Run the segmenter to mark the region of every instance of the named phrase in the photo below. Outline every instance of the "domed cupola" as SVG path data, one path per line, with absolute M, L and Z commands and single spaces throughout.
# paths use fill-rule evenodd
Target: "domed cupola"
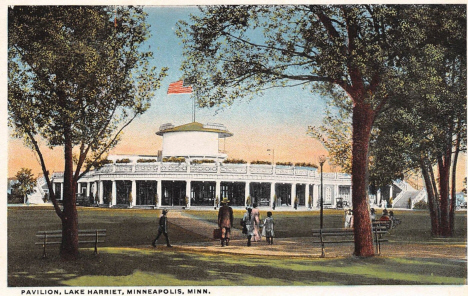
M 213 123 L 202 124 L 197 122 L 192 122 L 187 124 L 176 126 L 169 123 L 161 125 L 159 130 L 156 134 L 163 137 L 162 152 L 162 157 L 184 157 L 190 159 L 212 159 L 221 161 L 228 157 L 226 154 L 219 153 L 218 144 L 218 139 L 234 136 L 223 124 Z

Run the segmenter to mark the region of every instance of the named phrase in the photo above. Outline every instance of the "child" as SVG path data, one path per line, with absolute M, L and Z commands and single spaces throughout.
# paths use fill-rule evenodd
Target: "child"
M 264 224 L 262 233 L 266 238 L 267 243 L 271 245 L 273 244 L 274 230 L 274 221 L 272 217 L 272 212 L 267 212 L 267 217 L 264 221 Z

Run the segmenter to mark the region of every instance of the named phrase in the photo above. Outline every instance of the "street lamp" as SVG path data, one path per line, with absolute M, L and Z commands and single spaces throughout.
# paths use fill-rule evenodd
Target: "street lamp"
M 324 228 L 323 227 L 323 164 L 324 164 L 326 160 L 326 156 L 324 155 L 320 155 L 319 158 L 319 162 L 321 170 L 320 172 L 321 174 L 321 188 L 320 207 L 320 229 Z
M 267 149 L 267 151 L 271 151 L 272 153 L 272 158 L 273 162 L 272 160 L 272 165 L 274 165 L 274 149 Z

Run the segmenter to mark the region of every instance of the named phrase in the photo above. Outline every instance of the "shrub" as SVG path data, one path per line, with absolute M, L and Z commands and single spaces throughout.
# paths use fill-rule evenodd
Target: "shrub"
M 181 163 L 185 162 L 185 158 L 183 157 L 168 157 L 170 158 L 165 158 L 164 157 L 163 162 L 168 162 Z
M 260 164 L 271 165 L 271 163 L 272 162 L 268 161 L 254 160 L 256 161 L 252 161 L 251 164 Z
M 244 160 L 240 159 L 227 159 L 223 161 L 223 163 L 230 164 L 230 163 L 233 164 L 244 164 L 248 163 Z
M 251 206 L 251 199 L 250 194 L 247 198 L 246 202 L 246 206 Z
M 138 158 L 137 163 L 150 163 L 157 162 L 157 160 L 155 159 L 139 159 Z
M 130 159 L 126 158 L 122 159 L 116 160 L 116 163 L 130 163 L 131 162 Z
M 413 209 L 417 209 L 422 210 L 428 209 L 428 205 L 424 200 L 423 202 L 422 200 L 417 202 L 413 205 Z
M 215 163 L 215 161 L 211 159 L 203 159 L 201 160 L 195 160 L 191 161 L 192 164 L 196 164 L 211 163 Z
M 293 164 L 290 162 L 276 162 L 276 165 L 288 166 L 292 166 Z
M 316 166 L 315 164 L 302 162 L 303 163 L 295 163 L 295 166 L 300 167 L 307 167 L 318 168 L 317 164 Z

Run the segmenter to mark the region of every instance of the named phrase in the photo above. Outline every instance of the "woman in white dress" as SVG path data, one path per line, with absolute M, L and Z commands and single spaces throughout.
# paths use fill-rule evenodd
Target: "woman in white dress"
M 252 215 L 254 220 L 253 229 L 252 241 L 257 242 L 259 242 L 261 239 L 260 224 L 260 212 L 258 208 L 257 207 L 257 203 L 253 203 Z
M 252 214 L 252 209 L 250 208 L 249 207 L 243 217 L 242 222 L 243 220 L 243 225 L 246 229 L 246 231 L 245 235 L 246 235 L 248 240 L 247 242 L 247 246 L 251 246 L 251 239 L 253 235 L 254 225 L 254 218 Z

